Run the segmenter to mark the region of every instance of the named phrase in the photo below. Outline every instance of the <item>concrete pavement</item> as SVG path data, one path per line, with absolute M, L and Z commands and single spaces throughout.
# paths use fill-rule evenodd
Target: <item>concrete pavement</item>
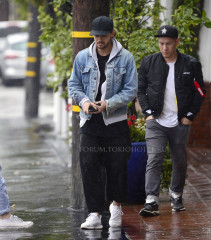
M 0 87 L 0 161 L 3 170 L 2 174 L 6 180 L 8 193 L 9 193 L 11 209 L 12 213 L 26 220 L 30 220 L 34 222 L 34 226 L 28 229 L 10 230 L 0 230 L 0 240 L 21 239 L 75 239 L 74 234 L 79 235 L 73 226 L 74 224 L 69 209 L 70 203 L 70 190 L 71 186 L 70 177 L 70 160 L 71 156 L 69 148 L 64 139 L 59 138 L 54 131 L 53 124 L 53 98 L 52 93 L 43 91 L 40 96 L 40 117 L 31 121 L 25 120 L 23 112 L 24 106 L 24 88 L 18 87 Z M 79 217 L 76 216 L 76 222 Z

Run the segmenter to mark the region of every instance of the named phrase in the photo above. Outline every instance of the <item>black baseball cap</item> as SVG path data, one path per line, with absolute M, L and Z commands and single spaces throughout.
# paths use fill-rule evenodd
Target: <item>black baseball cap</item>
M 92 23 L 92 29 L 90 33 L 91 37 L 93 35 L 101 35 L 99 36 L 107 35 L 107 34 L 112 32 L 113 30 L 113 20 L 110 18 L 106 16 L 102 16 L 95 18 Z
M 174 27 L 169 25 L 165 25 L 161 27 L 160 27 L 157 33 L 158 34 L 154 36 L 156 37 L 168 37 L 177 39 L 178 37 L 178 30 Z

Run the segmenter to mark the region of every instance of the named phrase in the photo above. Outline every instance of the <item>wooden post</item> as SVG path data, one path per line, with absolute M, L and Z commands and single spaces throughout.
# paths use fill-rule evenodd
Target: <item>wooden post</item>
M 29 39 L 27 44 L 28 48 L 27 66 L 25 84 L 26 95 L 25 96 L 25 114 L 26 118 L 35 118 L 38 116 L 39 100 L 40 78 L 40 61 L 41 43 L 39 42 L 40 30 L 40 24 L 37 19 L 38 15 L 38 8 L 36 7 L 31 3 L 29 6 L 30 8 L 31 16 L 31 20 L 29 24 Z
M 102 15 L 109 16 L 109 6 L 110 0 L 74 0 L 73 3 L 73 60 L 78 52 L 85 48 L 89 47 L 89 45 L 93 42 L 93 38 L 90 38 L 89 33 L 91 30 L 91 23 L 93 19 L 97 17 Z M 79 156 L 79 146 L 80 142 L 79 135 L 79 111 L 80 111 L 79 107 L 75 106 L 75 104 L 73 101 L 72 122 L 72 195 L 72 209 L 84 209 L 86 205 L 85 206 L 85 202 L 82 183 L 81 176 Z

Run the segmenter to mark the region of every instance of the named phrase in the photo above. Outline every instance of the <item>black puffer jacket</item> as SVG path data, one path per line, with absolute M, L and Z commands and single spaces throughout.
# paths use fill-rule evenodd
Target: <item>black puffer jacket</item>
M 178 56 L 177 60 L 175 64 L 175 86 L 178 109 L 178 119 L 180 122 L 182 118 L 185 117 L 192 121 L 196 115 L 200 111 L 200 107 L 204 99 L 194 85 L 194 81 L 197 81 L 201 88 L 204 94 L 205 92 L 205 86 L 203 81 L 203 77 L 200 62 L 194 58 L 188 55 L 178 52 Z M 151 115 L 146 112 L 148 109 L 152 110 L 152 114 L 156 119 L 162 112 L 164 101 L 164 96 L 169 67 L 161 53 L 157 53 L 147 56 L 143 59 L 138 72 L 139 76 L 139 83 L 138 98 L 143 112 L 146 116 Z

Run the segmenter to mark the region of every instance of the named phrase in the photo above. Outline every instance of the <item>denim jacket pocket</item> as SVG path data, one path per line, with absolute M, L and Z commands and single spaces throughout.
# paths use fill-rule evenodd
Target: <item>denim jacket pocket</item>
M 82 81 L 84 84 L 88 84 L 89 83 L 90 75 L 91 67 L 84 67 L 82 70 Z
M 120 82 L 121 81 L 123 77 L 126 72 L 126 69 L 123 67 L 119 67 L 121 68 L 114 68 L 115 78 L 117 82 Z

